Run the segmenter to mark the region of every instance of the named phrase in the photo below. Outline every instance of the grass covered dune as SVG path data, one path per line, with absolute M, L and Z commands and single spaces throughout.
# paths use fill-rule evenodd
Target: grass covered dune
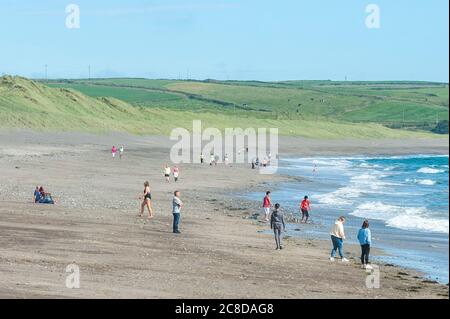
M 81 131 L 97 133 L 115 131 L 146 135 L 168 135 L 175 126 L 191 129 L 193 120 L 202 120 L 204 127 L 215 127 L 221 129 L 238 127 L 245 128 L 273 127 L 278 128 L 281 135 L 326 139 L 345 138 L 423 138 L 437 136 L 428 132 L 393 129 L 377 123 L 353 123 L 318 115 L 293 118 L 286 116 L 275 117 L 261 116 L 263 112 L 239 109 L 230 111 L 229 107 L 218 108 L 218 100 L 190 99 L 178 92 L 184 88 L 178 83 L 167 84 L 178 89 L 170 93 L 171 99 L 164 99 L 164 92 L 158 92 L 158 104 L 151 107 L 145 104 L 147 97 L 140 91 L 136 91 L 136 97 L 144 99 L 138 103 L 133 103 L 114 97 L 88 96 L 75 89 L 62 87 L 50 87 L 42 83 L 19 77 L 3 76 L 0 80 L 0 129 L 25 129 L 56 131 Z M 125 88 L 110 87 L 103 93 L 111 95 L 115 88 L 119 92 Z M 131 98 L 134 91 L 127 91 L 127 97 Z M 91 95 L 95 95 L 95 86 L 91 88 Z M 171 107 L 175 100 L 179 107 Z M 286 89 L 282 88 L 279 92 L 283 94 Z M 255 95 L 253 86 L 250 91 Z M 229 89 L 226 84 L 222 87 Z M 271 91 L 275 95 L 277 91 Z

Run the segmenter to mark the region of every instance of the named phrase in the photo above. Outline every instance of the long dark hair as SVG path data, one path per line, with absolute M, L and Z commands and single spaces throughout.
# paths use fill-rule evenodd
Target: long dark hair
M 364 220 L 363 224 L 362 225 L 363 230 L 364 229 L 369 228 L 369 221 L 368 220 Z

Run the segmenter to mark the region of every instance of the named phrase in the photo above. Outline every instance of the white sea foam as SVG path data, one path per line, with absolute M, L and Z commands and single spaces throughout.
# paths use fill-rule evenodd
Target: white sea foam
M 421 185 L 431 186 L 436 184 L 436 181 L 430 180 L 431 179 L 426 179 L 424 180 L 416 180 L 417 183 Z
M 337 206 L 346 206 L 351 205 L 363 194 L 367 193 L 378 194 L 382 194 L 387 192 L 392 184 L 379 180 L 386 175 L 378 174 L 370 174 L 367 173 L 354 176 L 350 179 L 349 185 L 338 189 L 330 193 L 315 195 L 313 198 L 319 201 L 319 203 Z
M 367 202 L 358 206 L 356 210 L 351 213 L 351 215 L 359 217 L 384 221 L 388 226 L 406 230 L 415 230 L 437 232 L 449 234 L 449 219 L 441 219 L 430 217 L 430 213 L 425 207 L 403 207 L 391 205 L 387 205 L 380 202 Z
M 408 183 L 413 183 L 421 185 L 430 186 L 432 186 L 436 184 L 436 181 L 434 181 L 430 179 L 406 179 L 405 181 Z
M 417 172 L 425 174 L 434 174 L 441 173 L 445 172 L 445 170 L 432 168 L 430 167 L 424 167 L 420 169 Z

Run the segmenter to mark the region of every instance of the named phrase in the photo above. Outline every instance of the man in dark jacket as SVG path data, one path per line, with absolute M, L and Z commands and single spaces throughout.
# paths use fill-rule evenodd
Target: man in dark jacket
M 270 221 L 271 229 L 273 229 L 275 237 L 276 246 L 276 250 L 280 249 L 284 249 L 283 248 L 281 244 L 281 232 L 286 229 L 285 228 L 285 224 L 284 219 L 282 212 L 278 209 L 280 209 L 280 204 L 277 203 L 273 212 L 272 213 Z

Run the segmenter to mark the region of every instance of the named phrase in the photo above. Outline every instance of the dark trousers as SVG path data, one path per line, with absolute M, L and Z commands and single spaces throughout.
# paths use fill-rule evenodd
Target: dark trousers
M 276 247 L 279 248 L 281 247 L 281 241 L 282 225 L 274 224 L 273 227 L 274 235 L 275 237 Z
M 309 211 L 305 209 L 301 209 L 302 215 L 302 220 L 304 220 L 304 218 L 306 222 L 309 218 Z M 306 219 L 305 218 L 306 216 Z
M 369 264 L 370 245 L 371 244 L 364 244 L 366 245 L 361 245 L 361 252 L 362 250 L 361 257 L 361 262 L 364 266 L 364 264 Z
M 173 213 L 173 218 L 174 216 L 173 223 L 173 232 L 179 232 L 180 213 Z

